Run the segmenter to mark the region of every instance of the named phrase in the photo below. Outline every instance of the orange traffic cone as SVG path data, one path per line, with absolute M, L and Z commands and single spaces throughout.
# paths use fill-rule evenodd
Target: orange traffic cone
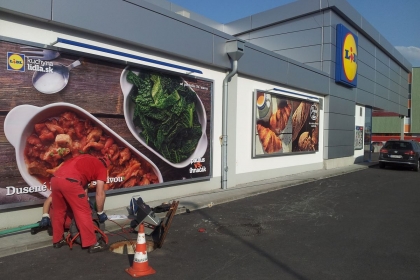
M 145 276 L 156 273 L 154 269 L 148 265 L 147 248 L 145 235 L 144 230 L 144 226 L 142 222 L 139 227 L 139 231 L 137 241 L 133 264 L 131 267 L 124 270 L 133 277 L 138 277 Z

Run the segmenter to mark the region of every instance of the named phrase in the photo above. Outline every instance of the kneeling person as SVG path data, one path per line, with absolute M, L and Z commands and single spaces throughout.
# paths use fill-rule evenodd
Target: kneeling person
M 106 196 L 105 194 L 104 185 L 107 179 L 107 168 L 111 162 L 107 159 L 99 159 L 90 155 L 80 155 L 64 162 L 56 172 L 51 180 L 52 196 L 54 207 L 54 214 L 52 218 L 53 236 L 53 248 L 61 248 L 67 242 L 63 239 L 64 229 L 64 225 L 67 208 L 70 207 L 73 213 L 75 221 L 80 233 L 82 243 L 82 247 L 89 247 L 89 253 L 99 252 L 108 249 L 108 245 L 101 241 L 97 241 L 95 230 L 92 220 L 92 211 L 87 199 L 87 195 L 84 188 L 89 182 L 96 181 L 96 206 L 99 222 L 102 223 L 106 221 L 107 217 L 103 210 Z

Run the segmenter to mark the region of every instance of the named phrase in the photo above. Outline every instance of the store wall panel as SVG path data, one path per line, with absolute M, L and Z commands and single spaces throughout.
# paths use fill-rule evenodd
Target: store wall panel
M 353 131 L 354 129 L 353 127 L 355 119 L 354 118 L 354 112 L 350 115 L 346 115 L 338 113 L 334 113 L 330 112 L 326 117 L 326 121 L 325 123 L 328 128 L 333 130 L 350 131 L 348 130 Z
M 332 44 L 327 43 L 329 44 L 324 43 L 323 45 L 322 52 L 322 60 L 333 61 L 335 61 L 336 57 L 336 46 Z
M 375 57 L 370 52 L 366 51 L 363 47 L 359 47 L 358 52 L 358 62 L 361 62 L 367 65 L 372 68 L 375 68 Z M 359 72 L 359 69 L 358 70 Z
M 393 55 L 397 60 L 402 62 L 404 60 L 404 56 L 395 48 L 394 48 L 392 53 Z M 405 65 L 406 67 L 409 65 Z M 409 69 L 411 69 L 410 67 Z
M 389 70 L 388 66 L 387 66 L 380 61 L 381 60 L 376 59 L 375 62 L 375 69 L 377 73 L 376 73 L 378 76 L 378 73 L 381 74 L 386 77 L 389 77 Z
M 390 59 L 389 67 L 390 67 L 392 71 L 393 71 L 399 75 L 401 67 L 397 64 L 394 60 Z
M 338 84 L 332 81 L 330 84 L 330 95 L 334 96 L 348 100 L 354 101 L 355 99 L 355 92 L 353 89 L 353 88 L 346 87 L 340 84 Z
M 356 9 L 351 6 L 347 1 L 343 1 L 335 0 L 332 4 L 330 1 L 329 6 L 335 6 L 341 11 L 345 12 L 345 16 L 352 20 L 352 21 L 356 23 L 356 25 L 361 26 L 362 21 L 361 23 L 362 18 L 360 14 L 361 13 L 358 13 Z M 313 1 L 316 2 L 318 1 Z
M 376 56 L 375 54 L 376 59 L 377 59 L 387 66 L 388 68 L 389 66 L 389 59 L 388 55 L 386 55 L 383 51 L 378 48 L 376 50 Z
M 394 80 L 389 80 L 390 85 L 389 87 L 390 91 L 395 93 L 399 95 L 399 92 L 400 88 L 399 84 L 393 81 Z
M 337 24 L 341 24 L 345 23 L 341 17 L 334 12 L 333 11 L 330 15 L 329 19 L 330 25 L 331 26 L 335 28 Z M 351 31 L 353 31 L 352 29 Z
M 390 71 L 388 66 L 381 62 L 380 60 L 376 59 L 375 63 L 375 67 L 376 71 L 385 76 L 385 77 L 389 77 L 389 71 Z
M 335 74 L 335 63 L 336 62 L 332 61 L 323 60 L 322 63 L 322 71 L 328 74 L 329 74 L 330 77 L 333 78 Z
M 366 33 L 370 36 L 376 40 L 379 40 L 379 37 L 380 33 L 365 19 L 367 18 L 361 17 L 361 26 Z M 363 36 L 359 36 L 359 38 L 361 37 L 365 37 Z M 360 41 L 359 42 L 360 44 Z
M 309 62 L 321 61 L 321 45 L 312 45 L 314 46 L 301 47 L 275 51 L 274 52 L 305 64 Z
M 401 89 L 402 87 L 402 92 L 401 90 L 400 94 L 408 94 L 408 82 L 406 82 L 401 76 L 400 85 Z
M 400 75 L 402 79 L 401 84 L 402 85 L 406 85 L 408 89 L 408 75 L 409 73 L 404 71 L 401 67 L 401 70 Z
M 305 66 L 306 65 L 310 66 L 321 71 L 323 70 L 322 67 L 322 63 L 321 61 L 318 61 L 314 62 L 305 62 Z
M 366 63 L 359 60 L 357 71 L 358 77 L 358 87 L 360 87 L 359 82 L 359 78 L 362 77 L 369 80 L 370 82 L 374 82 L 375 81 L 376 73 L 375 69 L 372 68 L 368 65 L 370 64 L 364 64 Z
M 167 1 L 164 2 L 168 2 L 170 6 L 169 10 L 170 10 L 185 17 L 210 27 L 223 31 L 223 24 L 217 22 L 210 19 L 199 14 L 186 9 L 183 7 Z M 157 4 L 155 0 L 145 0 L 153 4 Z M 141 1 L 145 1 L 143 0 L 138 0 Z M 134 0 L 129 0 L 132 1 Z
M 375 95 L 374 98 L 374 105 L 372 106 L 379 108 L 386 109 L 388 101 L 385 99 L 379 96 Z
M 168 1 L 164 0 L 130 0 L 131 2 L 146 1 L 152 3 L 168 10 L 171 10 L 171 7 L 175 5 L 176 7 L 177 5 Z
M 263 37 L 288 33 L 296 32 L 304 30 L 308 30 L 322 27 L 323 17 L 321 13 L 316 14 L 304 16 L 304 17 L 289 21 L 279 24 L 277 24 L 253 31 L 250 32 L 250 39 L 260 38 Z
M 324 10 L 323 13 L 323 26 L 325 27 L 332 26 L 331 20 L 333 12 L 332 10 Z
M 283 20 L 288 19 L 295 16 L 299 16 L 303 15 L 307 13 L 311 13 L 319 9 L 319 3 L 316 1 L 305 1 L 304 5 L 300 2 L 293 2 L 289 4 L 283 6 L 277 7 L 267 11 L 253 15 L 252 16 L 252 27 L 253 29 L 268 25 Z
M 396 48 L 381 34 L 379 36 L 379 42 L 381 46 L 381 48 L 385 49 L 386 51 L 387 52 L 391 54 L 394 52 L 392 51 Z M 388 57 L 387 54 L 386 56 Z
M 398 92 L 401 97 L 408 98 L 409 94 L 408 83 L 406 87 L 408 88 L 405 88 L 400 85 L 399 86 L 399 90 Z
M 296 48 L 300 47 L 320 44 L 322 43 L 321 28 L 315 28 L 313 29 L 305 30 L 271 36 L 263 37 L 249 40 L 249 42 L 267 49 L 270 50 L 280 50 L 292 48 Z
M 354 139 L 354 130 L 337 130 L 327 129 L 325 132 L 324 137 L 328 139 L 328 147 L 338 146 L 349 145 L 351 144 L 349 140 L 349 139 L 353 139 Z M 353 140 L 353 142 L 354 144 L 354 140 Z M 329 136 L 332 135 L 331 137 Z
M 225 32 L 232 35 L 239 34 L 249 30 L 252 29 L 252 17 L 250 16 L 225 24 L 224 27 L 224 32 Z
M 399 72 L 395 72 L 391 67 L 389 73 L 390 80 L 398 84 L 399 85 L 401 79 L 399 74 L 397 73 Z
M 392 112 L 399 112 L 399 105 L 398 103 L 390 102 L 389 101 L 389 105 L 388 110 Z M 399 97 L 398 100 L 397 102 L 399 102 Z
M 2 0 L 0 3 L 0 8 L 8 9 L 12 11 L 29 15 L 47 20 L 51 20 L 51 16 L 52 4 L 53 0 L 33 0 L 29 1 L 25 0 Z
M 324 109 L 326 113 L 328 113 L 340 115 L 353 116 L 354 118 L 354 109 L 355 103 L 356 102 L 347 100 L 332 96 L 330 96 L 324 100 L 325 106 L 324 104 Z
M 354 135 L 352 138 L 352 143 L 348 145 L 332 146 L 328 146 L 328 149 L 326 149 L 326 158 L 328 159 L 332 159 L 344 157 L 353 156 L 354 154 Z
M 404 116 L 408 116 L 408 109 L 406 107 L 399 105 L 399 114 Z M 414 132 L 413 127 L 411 124 L 411 132 L 415 133 L 419 133 L 420 131 L 415 131 Z
M 374 56 L 375 54 L 376 48 L 374 44 L 372 42 L 362 35 L 360 36 L 358 36 L 358 44 L 360 48 L 362 48 L 369 53 Z
M 400 94 L 399 103 L 400 107 L 405 108 L 406 111 L 408 108 L 408 98 L 406 97 L 402 97 Z M 413 108 L 413 104 L 411 99 L 411 108 Z M 417 111 L 419 110 L 415 110 L 413 111 Z M 408 114 L 403 114 L 406 115 Z
M 213 63 L 213 34 L 191 25 L 186 24 L 173 18 L 178 16 L 184 20 L 189 21 L 169 11 L 165 14 L 163 9 L 158 13 L 130 3 L 110 0 L 92 0 L 88 1 L 80 0 L 69 1 L 61 0 L 55 0 L 53 12 L 55 22 L 61 24 L 70 25 L 76 28 L 88 29 L 92 32 L 147 46 L 152 49 L 173 53 L 186 57 L 208 63 Z M 114 18 L 118 18 L 119 24 L 110 19 L 109 15 L 113 15 Z M 92 17 L 92 11 L 95 11 L 95 17 Z M 187 48 L 184 46 L 194 46 L 194 48 Z M 168 16 L 169 12 L 171 17 Z
M 400 99 L 399 96 L 399 94 L 394 92 L 390 90 L 389 93 L 389 100 L 394 103 L 398 104 Z M 391 111 L 395 111 L 398 112 L 399 108 L 394 106 L 394 109 Z
M 368 92 L 365 91 L 359 88 L 358 87 L 356 94 L 356 103 L 360 104 L 364 104 L 366 106 L 373 106 L 374 102 L 374 96 L 372 93 Z
M 287 84 L 288 80 L 288 62 L 284 60 L 279 59 L 275 59 L 271 56 L 259 51 L 252 48 L 246 48 L 247 55 L 245 55 L 239 60 L 238 65 L 238 69 L 240 73 L 252 75 L 252 76 L 285 84 Z
M 237 38 L 243 40 L 248 41 L 250 38 L 250 33 L 246 33 L 236 36 Z
M 291 86 L 303 89 L 323 95 L 328 94 L 329 90 L 329 86 L 330 78 L 318 72 L 309 70 L 301 67 L 292 63 L 289 63 L 288 73 L 287 78 L 288 82 L 287 84 Z
M 390 79 L 378 72 L 376 72 L 375 82 L 381 86 L 388 89 L 389 87 L 389 83 Z
M 324 44 L 333 44 L 335 47 L 336 43 L 336 31 L 335 27 L 329 26 L 324 26 L 323 31 L 324 31 L 323 36 Z
M 388 99 L 388 92 L 389 90 L 381 85 L 381 84 L 376 83 L 375 86 L 375 90 L 374 94 L 379 97 L 386 99 Z M 384 107 L 380 107 L 378 108 L 382 108 Z
M 227 68 L 231 68 L 231 63 L 228 58 L 226 54 L 226 39 L 222 38 L 218 36 L 213 36 L 213 46 L 214 44 L 213 51 L 214 52 L 213 59 L 213 63 L 216 65 L 222 66 L 222 65 Z M 247 52 L 249 48 L 246 47 L 245 51 Z
M 374 94 L 375 90 L 375 84 L 372 80 L 368 79 L 361 75 L 359 75 L 358 78 L 358 85 L 357 89 L 360 89 L 370 94 Z M 358 103 L 360 103 L 359 101 Z M 362 102 L 361 104 L 363 104 Z

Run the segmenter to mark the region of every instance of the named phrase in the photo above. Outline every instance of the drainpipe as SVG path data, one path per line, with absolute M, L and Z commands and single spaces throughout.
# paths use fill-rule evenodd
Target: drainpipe
M 228 170 L 227 161 L 227 145 L 228 139 L 227 134 L 227 130 L 228 98 L 228 84 L 233 76 L 237 73 L 238 67 L 238 61 L 244 53 L 244 41 L 238 40 L 231 40 L 226 42 L 226 52 L 229 57 L 232 61 L 232 69 L 230 73 L 226 76 L 223 82 L 222 112 L 222 134 L 221 138 L 222 150 L 222 180 L 221 184 L 223 189 L 227 189 L 227 174 Z

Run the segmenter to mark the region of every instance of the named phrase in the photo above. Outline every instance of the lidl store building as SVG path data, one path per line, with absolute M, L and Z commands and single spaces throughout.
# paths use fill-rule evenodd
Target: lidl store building
M 167 1 L 121 0 L 40 0 L 34 1 L 6 0 L 0 2 L 0 209 L 1 229 L 32 223 L 40 218 L 42 203 L 50 193 L 49 180 L 61 163 L 74 156 L 87 153 L 98 157 L 107 156 L 112 162 L 108 172 L 106 209 L 126 207 L 131 197 L 140 195 L 145 201 L 164 201 L 192 194 L 233 187 L 258 181 L 308 171 L 340 167 L 364 161 L 372 126 L 372 110 L 381 109 L 406 117 L 408 110 L 408 77 L 411 66 L 396 49 L 345 0 L 298 1 L 226 24 L 217 23 Z M 95 194 L 93 183 L 88 189 L 90 194 Z

